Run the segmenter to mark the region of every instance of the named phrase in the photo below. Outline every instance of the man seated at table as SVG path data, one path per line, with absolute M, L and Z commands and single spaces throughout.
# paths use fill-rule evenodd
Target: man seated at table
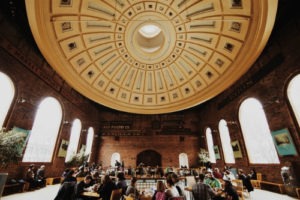
M 209 170 L 211 169 L 207 170 L 206 177 L 205 175 L 204 183 L 210 186 L 214 189 L 217 190 L 222 188 L 220 181 L 214 177 L 211 170 Z
M 92 176 L 88 175 L 86 176 L 85 176 L 84 180 L 80 181 L 75 187 L 75 192 L 76 200 L 85 200 L 90 198 L 83 196 L 83 192 L 90 190 L 88 189 L 92 186 L 91 182 L 92 184 Z

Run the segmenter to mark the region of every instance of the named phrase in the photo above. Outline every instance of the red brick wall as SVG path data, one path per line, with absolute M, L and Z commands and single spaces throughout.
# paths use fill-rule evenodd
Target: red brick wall
M 115 141 L 115 137 L 111 136 L 105 136 L 101 138 L 100 149 L 99 153 L 98 160 L 103 162 L 103 167 L 109 167 L 111 162 L 111 155 L 116 152 L 120 154 L 122 162 L 123 160 L 126 167 L 131 166 L 136 168 L 136 163 L 137 155 L 141 152 L 145 150 L 153 150 L 161 154 L 162 160 L 162 167 L 172 166 L 173 167 L 179 167 L 179 153 L 187 153 L 189 161 L 189 166 L 198 166 L 198 157 L 197 153 L 199 150 L 199 144 L 198 137 L 194 136 L 183 136 L 185 141 L 180 141 L 180 136 L 166 136 L 158 135 L 156 136 L 125 136 L 119 137 L 119 141 Z

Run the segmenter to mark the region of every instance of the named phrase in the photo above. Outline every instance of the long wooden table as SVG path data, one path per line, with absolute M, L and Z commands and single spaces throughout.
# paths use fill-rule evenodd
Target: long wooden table
M 91 192 L 85 191 L 87 192 L 83 192 L 82 195 L 87 197 L 91 197 L 100 198 L 100 195 L 96 192 Z

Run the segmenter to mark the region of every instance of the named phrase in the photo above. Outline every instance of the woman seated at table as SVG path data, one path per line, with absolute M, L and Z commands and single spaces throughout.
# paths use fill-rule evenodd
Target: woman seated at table
M 166 188 L 164 182 L 162 180 L 158 180 L 157 183 L 155 192 L 152 197 L 152 200 L 166 200 L 165 190 Z
M 128 186 L 125 194 L 128 196 L 130 196 L 134 198 L 136 200 L 138 200 L 140 198 L 140 194 L 137 188 L 136 187 L 137 178 L 136 177 L 132 177 L 130 185 Z

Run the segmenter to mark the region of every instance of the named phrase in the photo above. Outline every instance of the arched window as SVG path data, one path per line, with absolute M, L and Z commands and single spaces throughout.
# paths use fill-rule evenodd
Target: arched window
M 78 148 L 79 141 L 80 137 L 81 129 L 82 128 L 81 121 L 79 119 L 75 119 L 72 124 L 71 132 L 70 136 L 70 140 L 69 145 L 67 151 L 65 162 L 72 160 L 73 156 L 76 155 Z
M 91 127 L 89 127 L 87 136 L 86 145 L 85 155 L 89 155 L 88 159 L 88 163 L 90 160 L 92 149 L 94 134 L 94 129 Z
M 40 104 L 37 111 L 34 121 L 32 129 L 24 155 L 23 162 L 51 162 L 56 142 L 61 122 L 62 118 L 62 111 L 60 103 L 56 99 L 52 97 L 46 97 Z
M 1 96 L 0 111 L 0 129 L 2 128 L 9 109 L 11 105 L 15 92 L 14 84 L 13 83 L 9 77 L 5 74 L 1 72 L 0 73 L 0 92 Z
M 225 159 L 225 163 L 235 163 L 235 160 L 232 147 L 231 144 L 231 140 L 228 127 L 227 128 L 227 123 L 223 118 L 219 123 L 219 130 L 221 141 L 223 152 L 224 157 Z
M 180 153 L 179 156 L 179 167 L 181 168 L 183 166 L 187 167 L 188 168 L 189 168 L 189 164 L 188 157 L 186 153 Z
M 239 112 L 239 118 L 241 126 L 242 132 L 246 147 L 250 163 L 263 164 L 279 163 L 279 159 L 275 148 L 267 120 L 263 108 L 261 104 L 257 99 L 253 98 L 249 98 L 244 100 L 240 107 Z
M 295 116 L 297 120 L 298 126 L 300 126 L 300 74 L 296 76 L 295 76 L 290 82 L 287 89 L 287 93 L 288 99 L 293 110 Z
M 206 131 L 206 137 L 208 150 L 209 154 L 210 162 L 212 163 L 216 163 L 216 159 L 214 151 L 214 145 L 212 136 L 212 132 L 210 128 L 207 128 Z
M 111 159 L 111 166 L 114 167 L 115 167 L 116 161 L 117 161 L 121 163 L 121 158 L 119 153 L 116 152 L 112 154 Z

